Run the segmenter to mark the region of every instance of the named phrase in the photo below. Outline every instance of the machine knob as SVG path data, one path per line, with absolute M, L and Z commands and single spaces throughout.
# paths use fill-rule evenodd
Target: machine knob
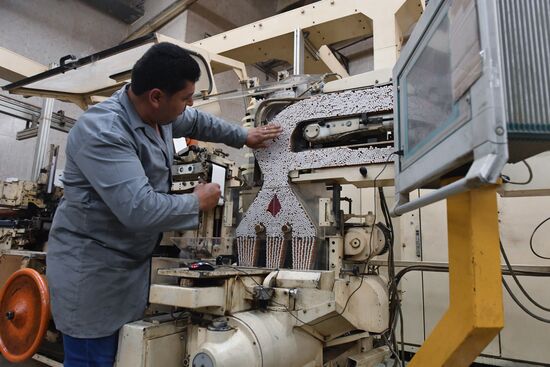
M 304 137 L 308 140 L 316 138 L 319 135 L 320 131 L 320 126 L 317 124 L 311 124 L 306 127 L 304 131 Z
M 255 228 L 255 230 L 256 234 L 260 234 L 265 232 L 266 228 L 265 227 L 262 223 L 257 223 L 259 224 L 256 224 L 254 228 Z
M 292 230 L 292 226 L 288 223 L 284 224 L 281 228 L 282 232 L 286 234 L 290 233 Z
M 359 238 L 355 238 L 350 241 L 350 245 L 354 248 L 359 248 L 361 245 L 361 240 Z
M 344 251 L 345 255 L 350 256 L 358 255 L 362 252 L 369 241 L 369 237 L 370 233 L 363 228 L 352 228 L 347 231 L 345 238 L 345 242 Z

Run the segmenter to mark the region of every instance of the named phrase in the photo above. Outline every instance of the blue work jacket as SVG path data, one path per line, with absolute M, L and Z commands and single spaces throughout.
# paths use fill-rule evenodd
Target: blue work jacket
M 124 324 L 141 318 L 146 307 L 149 285 L 150 257 L 163 231 L 195 229 L 199 221 L 198 197 L 194 193 L 181 195 L 170 194 L 172 161 L 174 154 L 173 137 L 191 137 L 202 141 L 219 142 L 235 147 L 243 147 L 247 136 L 246 129 L 190 107 L 176 120 L 160 127 L 162 136 L 140 118 L 123 87 L 107 100 L 88 109 L 79 119 L 68 135 L 64 176 L 64 195 L 54 217 L 47 248 L 47 276 L 51 297 L 51 308 L 56 327 L 62 332 L 75 338 L 96 338 L 111 335 Z

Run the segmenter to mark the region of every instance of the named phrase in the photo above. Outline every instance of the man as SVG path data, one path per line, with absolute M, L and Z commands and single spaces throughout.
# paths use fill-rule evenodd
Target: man
M 195 229 L 199 222 L 199 211 L 214 208 L 220 196 L 220 187 L 213 183 L 199 185 L 191 195 L 169 195 L 171 180 L 170 174 L 174 151 L 172 137 L 190 137 L 205 141 L 220 142 L 235 147 L 261 148 L 281 133 L 280 127 L 270 125 L 248 130 L 192 108 L 195 82 L 200 78 L 200 68 L 187 52 L 174 44 L 160 43 L 148 50 L 133 68 L 131 85 L 124 87 L 107 100 L 87 110 L 69 133 L 66 150 L 67 160 L 64 175 L 64 196 L 56 212 L 50 233 L 47 261 L 47 274 L 51 295 L 52 314 L 57 328 L 64 334 L 65 367 L 82 366 L 113 366 L 116 354 L 119 328 L 124 324 L 141 318 L 146 306 L 149 287 L 150 258 L 164 231 Z

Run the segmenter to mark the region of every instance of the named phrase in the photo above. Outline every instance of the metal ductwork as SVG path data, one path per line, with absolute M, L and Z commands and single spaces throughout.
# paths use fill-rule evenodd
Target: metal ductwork
M 112 16 L 125 23 L 129 24 L 133 23 L 144 15 L 144 0 L 81 0 L 84 2 L 98 10 Z

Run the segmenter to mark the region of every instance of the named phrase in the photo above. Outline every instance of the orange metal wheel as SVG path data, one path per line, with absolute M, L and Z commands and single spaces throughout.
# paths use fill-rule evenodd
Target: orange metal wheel
M 21 362 L 33 356 L 41 343 L 48 326 L 50 318 L 50 299 L 46 279 L 35 270 L 30 268 L 26 268 L 17 271 L 11 275 L 0 292 L 0 352 L 9 362 Z

